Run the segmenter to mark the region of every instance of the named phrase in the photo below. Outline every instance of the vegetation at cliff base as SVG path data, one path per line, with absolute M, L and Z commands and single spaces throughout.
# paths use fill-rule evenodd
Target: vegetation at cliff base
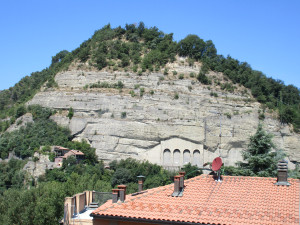
M 48 118 L 54 113 L 54 111 L 43 107 L 35 105 L 37 106 L 31 106 L 26 109 L 25 108 L 26 112 L 30 112 L 32 114 L 34 122 L 25 124 L 27 126 L 21 126 L 20 130 L 16 130 L 11 132 L 5 132 L 0 138 L 0 156 L 3 160 L 8 156 L 9 152 L 14 152 L 16 156 L 23 158 L 29 157 L 42 146 L 49 145 L 66 145 L 70 139 L 70 131 L 67 129 L 59 126 L 53 121 Z
M 76 149 L 81 151 L 86 155 L 84 162 L 86 163 L 93 164 L 97 162 L 97 157 L 95 153 L 95 149 L 90 147 L 90 145 L 85 141 L 80 142 L 76 142 L 71 141 L 72 137 L 69 129 L 62 127 L 58 125 L 49 117 L 55 113 L 55 111 L 47 108 L 44 108 L 38 105 L 34 105 L 24 108 L 25 112 L 31 113 L 33 118 L 33 122 L 27 123 L 26 126 L 21 126 L 20 129 L 10 132 L 4 132 L 0 138 L 0 156 L 3 160 L 8 157 L 9 152 L 13 152 L 18 157 L 25 159 L 33 156 L 34 152 L 39 151 L 41 146 L 50 146 L 57 145 L 64 146 L 71 149 Z
M 8 163 L 4 162 L 0 163 L 0 195 L 6 190 L 11 188 L 20 189 L 24 187 L 24 182 L 26 174 L 22 169 L 26 163 L 26 161 L 19 160 L 15 159 L 11 159 Z
M 174 173 L 165 170 L 160 166 L 146 162 L 139 162 L 133 159 L 129 159 L 111 162 L 111 169 L 105 169 L 103 162 L 98 162 L 93 165 L 87 164 L 77 164 L 70 156 L 64 163 L 62 168 L 58 169 L 48 170 L 45 175 L 40 177 L 37 183 L 33 182 L 24 185 L 24 182 L 18 182 L 22 179 L 14 178 L 17 176 L 22 177 L 22 174 L 16 173 L 22 163 L 20 160 L 12 160 L 8 163 L 0 163 L 0 171 L 8 171 L 4 174 L 0 174 L 0 178 L 6 182 L 6 186 L 0 182 L 0 224 L 6 225 L 15 224 L 29 225 L 34 224 L 40 225 L 41 224 L 49 225 L 58 224 L 59 220 L 63 218 L 65 197 L 88 190 L 93 190 L 103 192 L 111 192 L 111 189 L 120 184 L 126 184 L 128 193 L 136 192 L 138 187 L 137 179 L 137 175 L 145 175 L 146 179 L 144 184 L 144 188 L 150 188 L 172 183 L 173 179 Z M 9 176 L 14 172 L 15 176 Z

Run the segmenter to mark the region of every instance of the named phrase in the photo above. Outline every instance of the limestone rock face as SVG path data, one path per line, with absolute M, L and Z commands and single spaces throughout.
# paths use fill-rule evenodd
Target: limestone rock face
M 11 131 L 17 130 L 21 127 L 26 125 L 27 123 L 31 123 L 33 122 L 33 118 L 31 114 L 30 113 L 26 113 L 26 114 L 18 118 L 15 122 L 15 123 L 10 126 L 7 130 L 9 132 L 13 132 Z
M 69 127 L 76 140 L 85 139 L 94 147 L 99 158 L 107 162 L 116 159 L 131 157 L 151 161 L 167 167 L 179 167 L 189 162 L 200 166 L 218 156 L 223 156 L 225 165 L 233 165 L 242 158 L 240 152 L 249 144 L 249 136 L 255 134 L 259 121 L 260 104 L 251 100 L 249 95 L 242 95 L 241 91 L 227 93 L 216 87 L 210 91 L 208 86 L 202 85 L 194 78 L 190 78 L 189 73 L 198 73 L 199 67 L 187 67 L 176 64 L 172 64 L 170 69 L 186 74 L 184 79 L 179 79 L 174 75 L 164 75 L 160 72 L 147 74 L 140 76 L 132 73 L 71 70 L 57 74 L 55 79 L 59 87 L 54 90 L 45 90 L 37 94 L 28 104 L 37 104 L 59 110 L 58 113 L 51 117 L 54 121 L 63 126 Z M 266 113 L 266 118 L 263 123 L 266 130 L 274 134 L 274 140 L 279 148 L 283 149 L 289 156 L 291 161 L 300 161 L 300 154 L 298 150 L 300 143 L 300 136 L 291 132 L 288 126 L 283 126 L 275 119 L 275 115 Z M 111 88 L 86 88 L 89 84 L 106 82 L 110 84 L 116 84 L 119 80 L 125 85 L 122 90 Z M 74 116 L 70 121 L 67 115 L 67 111 L 71 106 L 74 110 Z M 222 76 L 222 74 L 210 72 L 209 76 L 214 79 Z
M 44 174 L 45 174 L 46 169 L 52 169 L 56 167 L 54 162 L 51 162 L 48 157 L 48 155 L 44 155 L 40 154 L 37 152 L 35 152 L 33 156 L 39 158 L 39 160 L 35 162 L 33 161 L 28 161 L 25 165 L 23 169 L 24 170 L 30 174 L 34 179 L 36 179 L 40 176 Z

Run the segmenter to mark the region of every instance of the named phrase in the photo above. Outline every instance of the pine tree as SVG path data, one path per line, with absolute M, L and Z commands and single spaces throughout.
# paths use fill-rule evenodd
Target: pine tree
M 247 149 L 242 153 L 243 158 L 247 163 L 238 163 L 243 171 L 243 175 L 258 176 L 266 177 L 271 176 L 271 177 L 276 175 L 277 164 L 278 160 L 284 156 L 281 151 L 271 151 L 276 147 L 272 141 L 272 135 L 266 132 L 263 128 L 261 124 L 259 124 L 256 133 L 250 137 L 250 142 Z

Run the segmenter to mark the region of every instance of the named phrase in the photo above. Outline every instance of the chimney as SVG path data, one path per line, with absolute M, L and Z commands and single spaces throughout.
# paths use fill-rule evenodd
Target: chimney
M 183 191 L 184 185 L 184 177 L 186 173 L 184 171 L 180 171 L 182 172 L 179 172 L 180 176 L 180 191 Z
M 120 201 L 123 202 L 125 201 L 126 197 L 126 187 L 128 186 L 124 185 L 118 185 L 119 193 Z
M 288 170 L 287 161 L 283 160 L 282 160 L 278 162 L 277 167 L 278 168 L 277 181 L 276 185 L 285 185 L 289 186 L 290 185 L 287 180 L 288 176 Z
M 117 203 L 119 195 L 119 189 L 112 189 L 112 203 Z
M 143 190 L 143 184 L 145 176 L 139 175 L 138 177 L 137 175 L 138 181 L 138 192 L 142 192 Z
M 174 175 L 174 191 L 172 195 L 173 197 L 175 196 L 177 197 L 179 195 L 180 191 L 180 180 L 181 176 L 180 175 L 176 175 L 175 177 Z

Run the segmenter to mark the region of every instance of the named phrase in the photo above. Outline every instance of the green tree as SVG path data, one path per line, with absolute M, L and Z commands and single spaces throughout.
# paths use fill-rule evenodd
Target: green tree
M 107 66 L 107 62 L 105 53 L 101 52 L 97 52 L 94 56 L 94 59 L 96 63 L 96 67 L 100 70 Z
M 111 184 L 113 187 L 117 185 L 129 183 L 133 181 L 133 177 L 131 171 L 125 168 L 118 168 L 114 174 L 111 179 Z
M 33 118 L 35 121 L 40 120 L 45 120 L 47 119 L 54 113 L 53 110 L 52 110 L 48 108 L 43 108 L 42 106 L 38 105 L 31 105 L 28 107 L 28 111 L 32 114 Z
M 90 53 L 90 49 L 87 47 L 83 48 L 82 49 L 78 54 L 78 58 L 79 58 L 81 62 L 86 62 L 89 58 Z
M 179 55 L 183 56 L 187 56 L 193 58 L 197 60 L 201 59 L 205 51 L 205 49 L 206 45 L 204 41 L 196 35 L 188 35 L 187 37 L 182 40 L 178 43 L 179 49 L 178 48 L 179 54 Z
M 15 118 L 18 118 L 26 113 L 26 107 L 23 105 L 21 105 L 16 109 Z
M 70 53 L 66 50 L 63 50 L 61 51 L 54 56 L 52 58 L 52 64 L 58 63 L 59 62 L 68 54 Z
M 272 141 L 272 135 L 268 133 L 263 129 L 262 124 L 259 124 L 256 133 L 250 137 L 250 142 L 247 149 L 242 153 L 244 159 L 246 163 L 239 162 L 241 168 L 244 172 L 245 175 L 258 176 L 266 177 L 271 176 L 275 176 L 276 174 L 277 164 L 278 160 L 284 156 L 281 151 L 272 151 L 275 147 Z
M 73 119 L 72 118 L 74 114 L 74 111 L 72 107 L 69 108 L 68 117 L 69 119 Z
M 207 85 L 211 83 L 210 82 L 206 75 L 201 71 L 201 73 L 200 71 L 197 77 L 197 78 L 199 81 L 200 82 L 203 84 Z
M 186 172 L 185 179 L 188 179 L 202 174 L 202 170 L 201 170 L 195 165 L 191 165 L 191 163 L 187 163 L 189 164 L 183 165 L 185 166 L 181 169 Z

